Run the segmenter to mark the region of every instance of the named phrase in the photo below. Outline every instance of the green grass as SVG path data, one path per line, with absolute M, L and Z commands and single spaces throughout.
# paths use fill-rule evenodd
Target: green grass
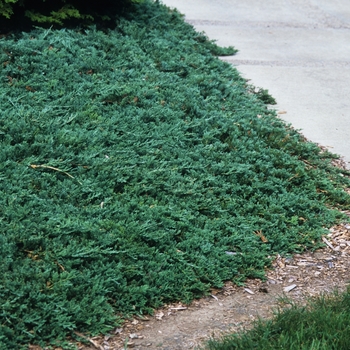
M 220 340 L 211 340 L 206 348 L 210 350 L 244 350 L 248 349 L 271 350 L 279 349 L 298 350 L 345 350 L 350 349 L 350 286 L 344 294 L 336 292 L 328 295 L 325 294 L 309 301 L 307 305 L 303 307 L 297 305 L 291 302 L 290 307 L 277 311 L 273 319 L 266 321 L 261 320 L 257 322 L 251 330 L 225 337 Z
M 209 292 L 209 287 L 221 287 L 227 279 L 241 284 L 249 277 L 262 277 L 277 251 L 281 255 L 319 247 L 326 228 L 345 218 L 336 208 L 350 208 L 350 198 L 343 189 L 349 185 L 348 172 L 330 166 L 332 155 L 307 142 L 294 130 L 282 122 L 263 102 L 271 101 L 265 89 L 256 94 L 235 69 L 214 56 L 235 52 L 232 48 L 221 49 L 185 23 L 179 14 L 157 4 L 145 1 L 129 18 L 120 18 L 115 29 L 98 30 L 94 28 L 70 30 L 36 29 L 0 39 L 0 222 L 0 349 L 18 349 L 28 343 L 59 344 L 76 330 L 89 335 L 108 332 L 130 315 L 148 313 L 166 302 L 177 300 L 188 302 Z

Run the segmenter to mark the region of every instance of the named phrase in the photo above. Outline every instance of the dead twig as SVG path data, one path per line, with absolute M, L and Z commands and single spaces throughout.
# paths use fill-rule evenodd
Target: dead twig
M 31 164 L 30 167 L 34 169 L 41 168 L 53 170 L 64 174 L 71 178 L 76 180 L 81 186 L 82 184 L 82 183 L 74 178 L 73 176 L 66 172 L 57 168 L 51 166 L 45 165 L 41 165 Z
M 322 241 L 330 248 L 334 251 L 335 251 L 335 249 L 331 243 L 324 237 L 322 237 Z

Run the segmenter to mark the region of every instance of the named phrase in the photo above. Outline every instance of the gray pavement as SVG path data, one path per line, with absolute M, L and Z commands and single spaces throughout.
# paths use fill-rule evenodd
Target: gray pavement
M 341 155 L 350 166 L 350 0 L 197 0 L 162 0 L 167 6 L 176 7 L 180 12 L 185 14 L 185 19 L 199 31 L 204 31 L 210 39 L 216 40 L 219 45 L 227 46 L 232 45 L 240 51 L 235 56 L 222 58 L 234 65 L 253 85 L 267 89 L 276 99 L 278 103 L 276 110 L 287 112 L 279 116 L 302 132 L 309 140 L 328 147 L 331 152 Z

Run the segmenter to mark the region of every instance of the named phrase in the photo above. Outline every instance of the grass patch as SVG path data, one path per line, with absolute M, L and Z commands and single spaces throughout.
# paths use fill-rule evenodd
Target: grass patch
M 345 172 L 330 166 L 331 154 L 321 152 L 316 145 L 304 141 L 298 133 L 278 119 L 263 103 L 269 100 L 265 90 L 257 95 L 233 67 L 217 59 L 215 55 L 235 52 L 232 48 L 220 49 L 183 21 L 179 14 L 158 4 L 145 1 L 130 18 L 120 18 L 114 30 L 79 29 L 73 30 L 38 29 L 0 39 L 0 82 L 0 221 L 0 344 L 2 349 L 18 349 L 28 343 L 59 343 L 76 330 L 91 335 L 109 331 L 129 315 L 148 313 L 165 302 L 176 300 L 187 302 L 208 292 L 210 287 L 221 287 L 226 279 L 240 284 L 248 277 L 262 277 L 275 253 L 285 254 L 321 246 L 320 238 L 327 227 L 344 218 L 335 208 L 350 208 L 350 198 L 343 189 L 350 184 Z
M 336 292 L 329 295 L 323 295 L 309 301 L 307 306 L 301 307 L 291 302 L 289 308 L 277 311 L 273 319 L 266 321 L 261 320 L 257 322 L 252 330 L 229 336 L 224 338 L 220 341 L 214 340 L 210 341 L 207 348 L 209 350 L 243 350 L 248 349 L 271 350 L 278 349 L 301 350 L 346 350 L 350 348 L 350 286 L 344 294 Z

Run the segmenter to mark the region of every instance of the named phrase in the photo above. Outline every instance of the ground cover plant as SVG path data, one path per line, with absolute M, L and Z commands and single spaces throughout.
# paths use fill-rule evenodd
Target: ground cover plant
M 248 349 L 271 350 L 278 349 L 301 350 L 346 350 L 350 348 L 350 286 L 343 295 L 338 292 L 328 295 L 322 295 L 314 299 L 310 299 L 306 306 L 299 306 L 291 301 L 289 307 L 282 310 L 278 310 L 272 320 L 265 321 L 261 320 L 257 322 L 252 330 L 226 337 L 219 341 L 212 340 L 208 345 L 207 349 L 212 350 L 243 350 Z
M 89 335 L 109 331 L 130 314 L 146 314 L 169 300 L 189 301 L 208 292 L 210 287 L 221 287 L 226 279 L 240 284 L 248 277 L 262 277 L 275 253 L 285 254 L 318 247 L 325 228 L 344 218 L 337 209 L 350 207 L 350 199 L 344 188 L 349 185 L 348 172 L 330 166 L 332 155 L 307 142 L 294 130 L 280 121 L 264 102 L 271 100 L 265 91 L 251 88 L 234 68 L 214 56 L 233 52 L 233 48 L 220 49 L 185 23 L 179 14 L 157 3 L 145 1 L 127 18 L 120 18 L 115 29 L 99 30 L 95 28 L 70 30 L 39 29 L 3 37 L 0 41 L 1 82 L 0 89 L 0 270 L 0 344 L 2 349 L 17 349 L 26 344 L 61 343 L 68 336 L 76 337 L 75 330 Z

